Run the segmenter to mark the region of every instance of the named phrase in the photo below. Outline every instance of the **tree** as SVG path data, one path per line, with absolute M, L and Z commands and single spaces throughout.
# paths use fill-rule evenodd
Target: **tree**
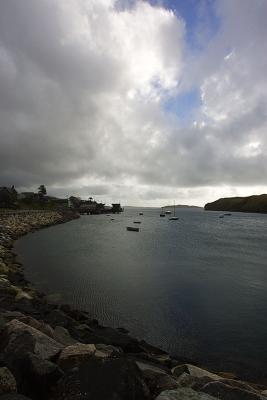
M 70 207 L 75 208 L 79 208 L 81 203 L 81 199 L 78 197 L 72 196 L 71 195 L 69 199 L 70 205 Z
M 38 191 L 39 196 L 41 196 L 41 197 L 46 195 L 47 193 L 47 191 L 45 185 L 43 185 L 43 184 L 39 186 Z

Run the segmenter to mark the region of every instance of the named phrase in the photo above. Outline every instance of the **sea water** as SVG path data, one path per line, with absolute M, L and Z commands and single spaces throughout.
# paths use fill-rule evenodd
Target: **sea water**
M 219 219 L 221 213 L 192 209 L 176 209 L 177 221 L 170 221 L 168 216 L 160 218 L 160 209 L 147 208 L 143 209 L 127 208 L 122 214 L 109 216 L 105 215 L 85 216 L 65 224 L 51 227 L 23 237 L 16 243 L 16 248 L 25 267 L 25 276 L 40 289 L 59 296 L 62 302 L 70 303 L 77 308 L 86 310 L 103 324 L 115 327 L 122 326 L 128 329 L 132 335 L 146 340 L 180 357 L 186 357 L 217 370 L 245 370 L 261 371 L 267 362 L 267 215 L 236 213 Z M 140 232 L 128 232 L 126 226 L 139 226 Z M 141 221 L 140 226 L 132 223 L 136 220 Z

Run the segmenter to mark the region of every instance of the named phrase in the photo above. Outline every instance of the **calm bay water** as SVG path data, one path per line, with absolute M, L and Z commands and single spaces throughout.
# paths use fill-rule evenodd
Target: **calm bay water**
M 267 357 L 267 215 L 235 213 L 222 219 L 218 218 L 220 213 L 180 209 L 176 211 L 180 221 L 169 221 L 167 216 L 160 219 L 159 210 L 128 208 L 120 215 L 114 215 L 115 221 L 106 215 L 82 217 L 69 223 L 52 227 L 21 238 L 16 244 L 16 248 L 25 267 L 25 276 L 38 287 L 50 293 L 59 293 L 63 302 L 68 302 L 81 309 L 87 310 L 102 323 L 116 327 L 123 326 L 129 329 L 132 335 L 142 338 L 174 354 L 190 358 L 216 369 L 235 371 L 249 369 L 256 372 L 266 366 Z M 139 233 L 126 231 L 126 226 L 131 225 L 134 220 L 142 220 Z M 137 214 L 143 210 L 143 217 Z

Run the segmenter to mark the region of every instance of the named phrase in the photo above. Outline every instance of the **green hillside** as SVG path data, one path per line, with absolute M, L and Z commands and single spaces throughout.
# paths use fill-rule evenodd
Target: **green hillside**
M 267 213 L 267 194 L 263 194 L 261 195 L 255 195 L 247 197 L 239 197 L 225 198 L 221 198 L 213 202 L 205 204 L 205 210 L 218 211 L 231 211 L 248 212 Z

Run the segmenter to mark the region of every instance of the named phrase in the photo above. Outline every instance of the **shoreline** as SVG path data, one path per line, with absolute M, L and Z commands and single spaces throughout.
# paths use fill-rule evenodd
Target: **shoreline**
M 48 302 L 45 294 L 37 290 L 25 279 L 23 267 L 16 259 L 17 255 L 14 251 L 14 242 L 22 236 L 34 231 L 73 220 L 80 217 L 71 211 L 28 211 L 26 212 L 12 212 L 8 215 L 0 214 L 0 327 L 1 334 L 0 351 L 0 400 L 2 393 L 14 392 L 15 385 L 18 392 L 28 396 L 32 399 L 90 399 L 90 386 L 85 397 L 71 397 L 69 393 L 79 390 L 87 384 L 82 372 L 86 368 L 96 380 L 94 391 L 95 399 L 110 398 L 111 394 L 102 389 L 99 379 L 99 368 L 101 377 L 112 394 L 116 394 L 118 399 L 156 399 L 164 391 L 192 391 L 214 395 L 219 392 L 221 399 L 228 398 L 229 393 L 243 395 L 251 393 L 251 399 L 264 399 L 266 386 L 242 382 L 230 372 L 212 373 L 190 364 L 184 359 L 175 359 L 166 352 L 143 341 L 131 337 L 126 329 L 100 326 L 96 319 L 90 319 L 89 313 L 73 309 L 68 305 Z M 12 376 L 13 389 L 2 391 L 1 386 L 1 369 L 7 369 Z M 36 348 L 38 343 L 38 335 L 42 337 L 42 341 L 48 340 L 46 347 L 56 347 L 56 351 L 51 355 L 40 355 Z M 110 369 L 115 370 L 120 379 L 117 383 L 115 377 L 110 383 Z M 23 365 L 30 366 L 27 371 L 18 370 L 16 366 L 22 360 Z M 24 339 L 26 333 L 31 336 L 30 352 L 28 341 Z M 74 379 L 70 371 L 74 368 L 78 369 Z M 15 338 L 18 342 L 14 351 L 12 344 Z M 77 379 L 80 389 L 76 388 Z M 167 400 L 173 397 L 161 397 Z M 120 382 L 124 382 L 123 389 Z

